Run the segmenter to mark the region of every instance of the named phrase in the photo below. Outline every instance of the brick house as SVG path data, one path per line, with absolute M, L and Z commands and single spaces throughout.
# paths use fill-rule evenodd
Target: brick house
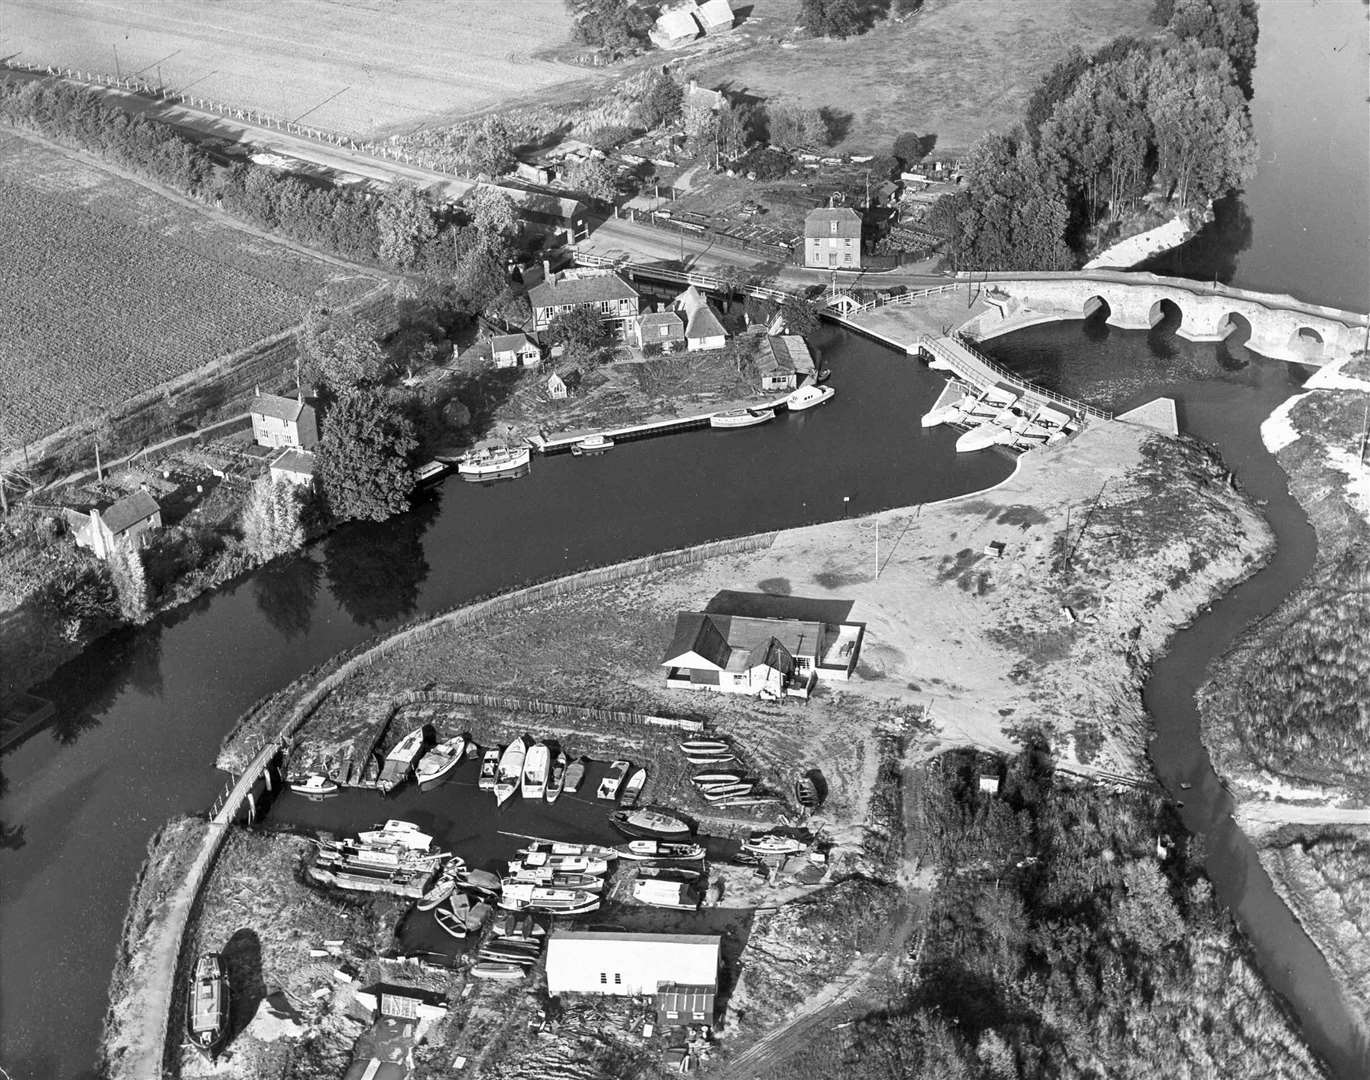
M 637 347 L 645 348 L 649 345 L 657 345 L 664 354 L 683 350 L 686 344 L 685 323 L 680 314 L 674 311 L 646 312 L 632 322 L 632 338 Z

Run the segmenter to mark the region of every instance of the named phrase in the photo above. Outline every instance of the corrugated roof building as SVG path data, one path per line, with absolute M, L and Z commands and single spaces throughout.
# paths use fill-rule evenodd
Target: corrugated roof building
M 657 994 L 663 986 L 707 987 L 716 991 L 721 961 L 721 937 L 714 934 L 669 934 L 554 930 L 548 941 L 546 957 L 547 986 L 549 994 L 584 993 L 632 996 Z

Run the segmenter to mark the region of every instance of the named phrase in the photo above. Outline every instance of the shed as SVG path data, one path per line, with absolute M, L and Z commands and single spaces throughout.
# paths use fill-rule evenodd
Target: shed
M 496 368 L 525 367 L 537 366 L 541 359 L 540 348 L 523 333 L 514 333 L 494 336 L 491 342 L 492 360 Z
M 568 395 L 568 387 L 566 382 L 558 373 L 554 372 L 547 381 L 547 389 L 549 396 L 552 400 L 565 400 Z
M 653 28 L 649 32 L 649 37 L 658 47 L 669 50 L 682 47 L 700 36 L 701 30 L 700 25 L 695 18 L 696 5 L 692 2 L 683 6 L 665 10 L 660 13 Z
M 772 391 L 795 389 L 806 379 L 815 374 L 815 365 L 806 343 L 802 337 L 797 335 L 774 335 L 767 338 L 768 348 L 757 356 L 757 364 L 763 390 Z
M 699 0 L 695 15 L 706 36 L 732 30 L 734 23 L 734 15 L 728 0 Z
M 716 985 L 705 985 L 665 984 L 659 988 L 656 997 L 658 1026 L 664 1029 L 675 1027 L 700 1025 L 711 1026 L 714 1020 L 716 1004 Z
M 284 482 L 307 487 L 313 483 L 315 464 L 315 456 L 311 452 L 293 449 L 288 449 L 270 463 L 270 475 L 273 482 Z
M 721 961 L 721 936 L 714 934 L 672 934 L 554 930 L 548 941 L 546 959 L 547 986 L 549 994 L 582 993 L 630 996 L 655 995 L 665 986 L 709 988 L 716 992 Z

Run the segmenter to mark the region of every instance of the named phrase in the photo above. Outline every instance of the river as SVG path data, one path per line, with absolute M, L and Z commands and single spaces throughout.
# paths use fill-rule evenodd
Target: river
M 993 454 L 957 459 L 949 432 L 925 432 L 915 424 L 943 381 L 888 350 L 831 330 L 820 341 L 840 394 L 830 406 L 749 431 L 696 433 L 626 446 L 598 459 L 538 459 L 529 478 L 485 488 L 449 481 L 416 511 L 392 523 L 343 529 L 299 557 L 257 572 L 142 629 L 100 642 L 40 690 L 58 702 L 58 722 L 4 759 L 10 786 L 0 818 L 23 829 L 17 844 L 0 853 L 0 1062 L 14 1078 L 89 1077 L 125 902 L 149 837 L 170 816 L 204 810 L 224 779 L 209 766 L 224 732 L 251 702 L 342 649 L 410 617 L 529 580 L 706 539 L 807 523 L 981 489 L 1005 476 L 1009 463 Z M 1264 4 L 1253 107 L 1263 151 L 1261 172 L 1240 198 L 1227 201 L 1215 227 L 1172 258 L 1182 272 L 1293 293 L 1304 299 L 1364 309 L 1366 290 L 1364 177 L 1365 9 L 1358 1 L 1285 0 Z M 1110 333 L 1098 348 L 1149 356 L 1191 356 L 1160 379 L 1180 379 L 1186 421 L 1211 411 L 1240 438 L 1223 451 L 1262 457 L 1252 433 L 1271 405 L 1296 387 L 1296 369 L 1258 360 L 1241 369 L 1143 335 Z M 1331 1006 L 1296 979 L 1281 981 L 1281 952 L 1260 952 L 1267 975 L 1294 1003 L 1319 1049 L 1339 1043 L 1335 1026 L 1324 1033 L 1314 1015 Z M 1214 871 L 1231 881 L 1254 860 L 1219 812 L 1205 819 L 1194 808 L 1187 823 L 1236 859 L 1231 870 L 1210 858 Z M 1202 771 L 1196 732 L 1183 704 L 1150 700 L 1175 727 L 1176 760 Z M 1280 935 L 1280 911 L 1246 910 L 1241 889 L 1227 890 L 1244 922 Z M 1076 352 L 1083 330 L 1069 326 L 1061 343 L 1016 335 L 995 347 L 1037 342 L 1039 358 L 1062 345 Z M 1284 550 L 1312 559 L 1309 539 L 1276 523 Z M 1179 677 L 1192 680 L 1205 658 L 1196 654 Z M 1202 641 L 1224 641 L 1225 627 L 1214 627 Z M 1260 602 L 1279 599 L 1268 578 Z

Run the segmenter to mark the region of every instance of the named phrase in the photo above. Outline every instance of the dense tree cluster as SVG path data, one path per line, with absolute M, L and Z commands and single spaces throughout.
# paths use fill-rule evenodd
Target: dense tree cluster
M 575 21 L 575 40 L 597 47 L 612 59 L 627 56 L 646 48 L 650 42 L 648 35 L 653 25 L 653 16 L 635 0 L 564 0 Z
M 1070 265 L 1086 229 L 1134 212 L 1143 196 L 1153 191 L 1179 209 L 1201 206 L 1244 182 L 1253 172 L 1257 154 L 1245 95 L 1257 34 L 1252 0 L 1175 0 L 1166 12 L 1168 27 L 1156 40 L 1119 39 L 1088 55 L 1076 50 L 1044 77 L 1029 101 L 1023 129 L 1010 135 L 992 134 L 981 141 L 963 167 L 966 189 L 942 200 L 935 219 L 952 238 L 958 267 L 987 270 L 1054 269 Z
M 337 519 L 382 521 L 407 509 L 415 481 L 410 458 L 417 446 L 412 424 L 398 404 L 383 390 L 359 386 L 344 392 L 327 412 L 317 453 L 317 474 L 329 512 Z

